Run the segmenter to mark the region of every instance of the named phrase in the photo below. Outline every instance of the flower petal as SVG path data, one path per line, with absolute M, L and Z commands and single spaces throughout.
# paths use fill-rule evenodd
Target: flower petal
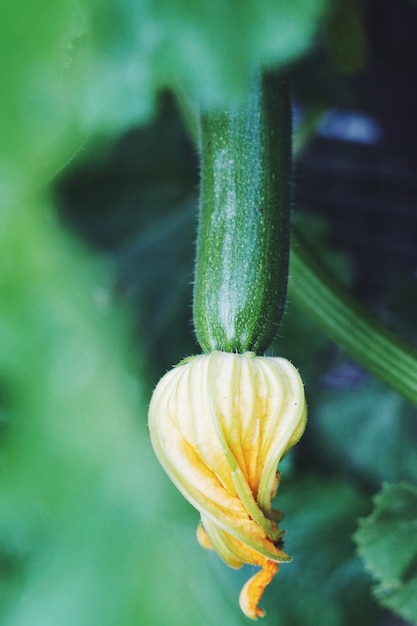
M 247 563 L 263 568 L 243 587 L 240 600 L 242 608 L 249 617 L 256 618 L 264 614 L 257 604 L 265 587 L 278 570 L 278 564 L 292 559 L 282 551 L 282 532 L 277 524 L 283 515 L 271 507 L 279 482 L 278 462 L 302 436 L 306 422 L 306 408 L 303 385 L 296 369 L 285 359 L 270 357 L 257 357 L 254 353 L 237 354 L 214 352 L 187 359 L 165 375 L 155 389 L 149 409 L 149 427 L 154 450 L 168 475 L 187 499 L 200 511 L 203 526 L 198 531 L 199 542 L 205 547 L 213 547 L 225 562 L 235 568 Z
M 277 573 L 279 568 L 279 564 L 266 560 L 262 565 L 262 569 L 246 582 L 239 595 L 239 604 L 244 614 L 248 617 L 255 620 L 259 617 L 264 617 L 265 613 L 258 605 L 266 587 Z

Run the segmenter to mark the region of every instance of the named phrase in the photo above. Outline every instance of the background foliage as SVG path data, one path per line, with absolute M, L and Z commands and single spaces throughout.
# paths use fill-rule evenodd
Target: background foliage
M 0 5 L 0 377 L 0 622 L 8 626 L 91 625 L 200 626 L 247 623 L 237 607 L 237 594 L 246 574 L 228 570 L 214 554 L 205 554 L 193 540 L 197 515 L 167 481 L 151 453 L 146 424 L 147 405 L 154 382 L 174 363 L 196 350 L 190 318 L 198 175 L 197 160 L 174 103 L 187 89 L 207 107 L 223 105 L 242 97 L 251 64 L 259 61 L 266 67 L 292 66 L 295 96 L 301 120 L 297 136 L 300 147 L 296 199 L 308 209 L 326 205 L 327 196 L 309 184 L 311 166 L 328 149 L 334 162 L 369 164 L 375 155 L 345 141 L 315 143 L 325 111 L 372 106 L 360 82 L 370 80 L 380 98 L 373 108 L 386 135 L 381 148 L 398 159 L 387 170 L 403 184 L 413 157 L 410 146 L 399 152 L 381 103 L 401 101 L 401 82 L 396 98 L 378 90 L 389 84 L 391 66 L 404 77 L 415 68 L 412 43 L 387 49 L 372 33 L 373 19 L 387 25 L 393 4 L 364 2 L 359 13 L 343 13 L 344 2 L 329 5 L 322 0 L 206 1 L 164 0 L 26 0 L 18 8 L 8 0 Z M 286 512 L 287 546 L 295 561 L 282 570 L 265 598 L 266 624 L 310 626 L 320 620 L 324 625 L 381 624 L 394 618 L 379 609 L 371 593 L 371 581 L 351 541 L 359 517 L 369 516 L 354 536 L 361 554 L 378 583 L 376 594 L 384 605 L 415 622 L 415 552 L 412 540 L 416 521 L 415 488 L 406 483 L 384 487 L 373 512 L 370 497 L 383 482 L 416 481 L 416 409 L 355 365 L 290 301 L 285 321 L 272 349 L 291 358 L 302 370 L 310 406 L 310 427 L 295 456 L 287 459 L 278 505 Z M 398 273 L 411 276 L 410 266 L 385 270 L 387 281 L 372 292 L 364 282 L 365 270 L 357 256 L 339 252 L 341 217 L 308 213 L 295 216 L 320 255 L 359 296 L 371 295 L 370 303 L 414 342 L 415 283 L 409 278 L 401 296 Z M 334 204 L 347 197 L 327 165 L 322 189 L 335 189 Z M 416 25 L 416 5 L 397 2 L 404 23 Z M 374 71 L 348 80 L 339 71 L 360 71 L 368 53 Z M 396 194 L 396 225 L 408 203 Z M 347 38 L 331 36 L 343 23 L 352 35 Z M 355 225 L 358 238 L 364 227 L 360 221 Z M 358 197 L 349 195 L 350 207 Z

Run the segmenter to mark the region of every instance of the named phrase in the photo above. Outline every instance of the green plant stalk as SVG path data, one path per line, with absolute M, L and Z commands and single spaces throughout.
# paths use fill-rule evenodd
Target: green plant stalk
M 335 342 L 362 366 L 412 402 L 417 405 L 417 351 L 407 345 L 397 334 L 392 331 L 342 287 L 317 259 L 313 252 L 294 228 L 293 230 L 290 272 L 292 279 L 290 283 L 290 298 L 319 325 L 329 338 Z
M 251 351 L 261 354 L 268 348 L 280 324 L 285 306 L 287 288 L 290 235 L 291 121 L 289 87 L 285 80 L 256 72 L 253 77 L 250 93 L 244 105 L 224 112 L 213 112 L 201 115 L 200 138 L 201 166 L 201 193 L 193 310 L 196 334 L 203 351 L 221 350 L 231 352 Z

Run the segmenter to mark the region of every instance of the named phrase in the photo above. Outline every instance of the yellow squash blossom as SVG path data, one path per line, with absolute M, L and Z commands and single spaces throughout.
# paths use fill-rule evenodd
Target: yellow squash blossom
M 155 389 L 149 409 L 149 424 L 152 443 L 157 457 L 170 478 L 181 492 L 200 513 L 201 521 L 197 536 L 202 546 L 215 549 L 223 560 L 235 569 L 246 563 L 262 567 L 260 571 L 245 584 L 240 595 L 240 606 L 247 616 L 255 619 L 265 613 L 257 606 L 265 587 L 277 572 L 280 562 L 288 562 L 291 558 L 282 551 L 282 532 L 278 525 L 282 515 L 271 507 L 279 482 L 278 463 L 303 434 L 306 422 L 306 408 L 303 384 L 295 367 L 287 359 L 257 356 L 253 353 L 237 354 L 216 351 L 187 359 L 163 376 Z

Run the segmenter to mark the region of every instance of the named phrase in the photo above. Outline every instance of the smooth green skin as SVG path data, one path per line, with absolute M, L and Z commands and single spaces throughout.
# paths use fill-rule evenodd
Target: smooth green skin
M 286 80 L 255 74 L 246 106 L 231 111 L 201 115 L 201 189 L 199 226 L 194 293 L 194 321 L 197 338 L 203 351 L 208 352 L 215 350 L 242 353 L 250 350 L 260 355 L 268 348 L 279 327 L 284 312 L 287 288 L 290 234 L 291 126 L 291 110 L 288 84 Z

